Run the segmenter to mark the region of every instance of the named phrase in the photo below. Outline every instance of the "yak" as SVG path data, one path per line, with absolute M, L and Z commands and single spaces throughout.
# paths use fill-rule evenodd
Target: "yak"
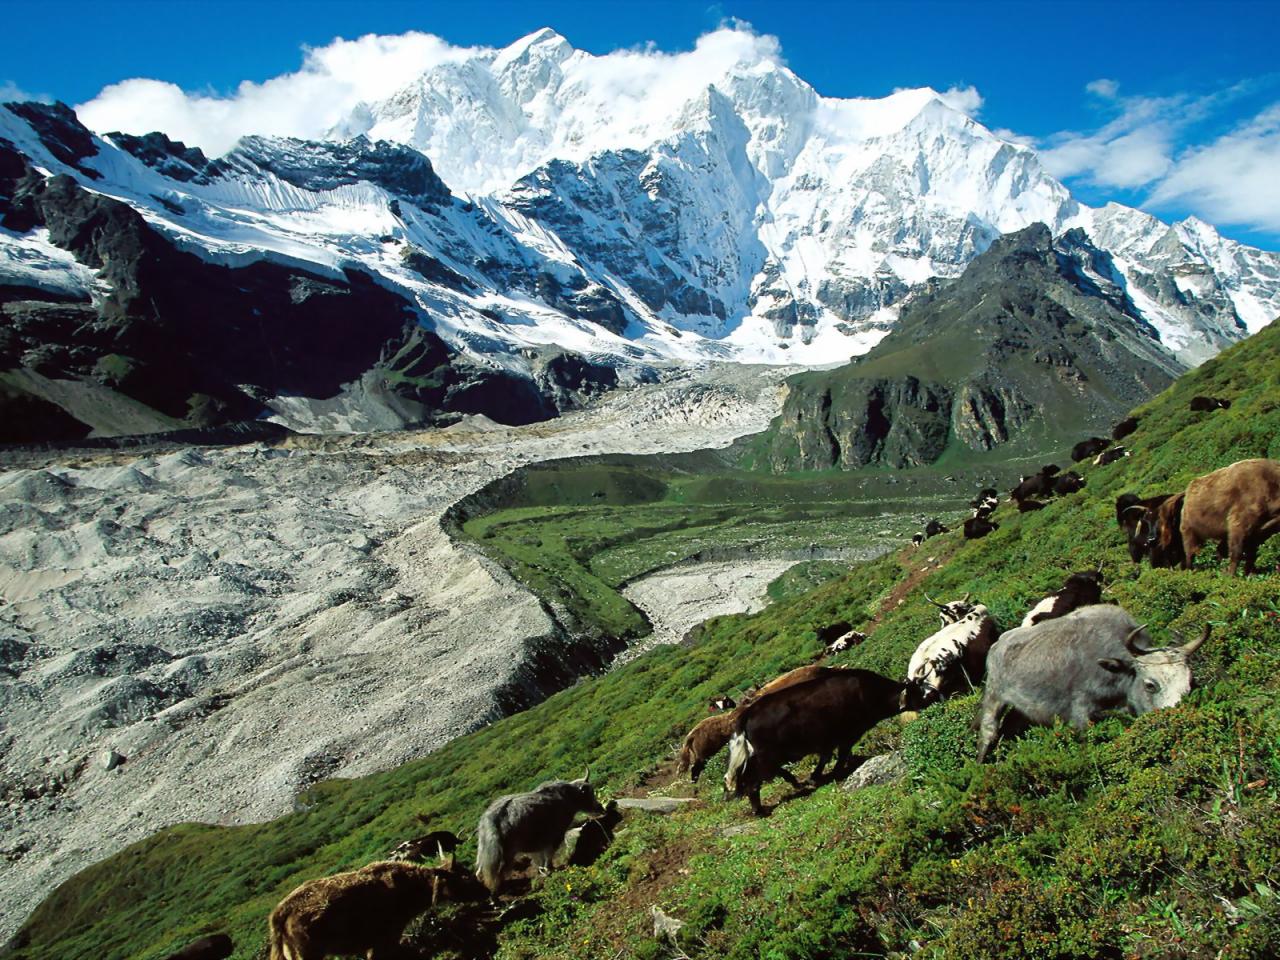
M 1072 449 L 1070 456 L 1073 462 L 1079 462 L 1099 454 L 1111 444 L 1108 439 L 1095 436 L 1077 443 Z
M 1227 545 L 1228 576 L 1234 576 L 1241 561 L 1246 575 L 1254 573 L 1257 552 L 1262 543 L 1280 530 L 1280 462 L 1267 459 L 1250 459 L 1237 462 L 1191 481 L 1183 495 L 1165 502 L 1159 510 L 1160 524 L 1158 543 L 1165 561 L 1180 553 L 1183 569 L 1190 569 L 1198 552 L 1207 540 L 1216 540 Z
M 1139 417 L 1131 416 L 1116 424 L 1112 430 L 1112 440 L 1117 442 L 1127 437 L 1136 431 L 1140 421 Z
M 1081 730 L 1111 709 L 1123 708 L 1133 715 L 1176 705 L 1190 688 L 1191 673 L 1186 659 L 1208 638 L 1208 626 L 1199 639 L 1174 647 L 1152 650 L 1147 630 L 1117 605 L 1086 606 L 1062 617 L 1005 632 L 993 647 L 987 661 L 987 678 L 978 715 L 977 761 L 983 763 L 997 740 L 1003 712 L 1010 708 L 1035 725 L 1051 725 L 1059 719 Z
M 926 601 L 939 609 L 940 627 L 944 628 L 950 624 L 957 622 L 965 617 L 974 610 L 976 605 L 970 602 L 971 593 L 967 592 L 961 600 L 942 603 L 935 600 L 925 592 L 924 597 Z
M 1125 531 L 1127 537 L 1129 554 L 1134 563 L 1140 563 L 1158 537 L 1158 509 L 1174 494 L 1161 494 L 1147 498 L 1139 498 L 1136 494 L 1126 493 L 1118 497 L 1115 503 L 1116 520 L 1121 529 Z
M 924 531 L 926 539 L 945 533 L 949 532 L 949 528 L 936 518 L 932 518 L 926 525 Z
M 732 710 L 704 718 L 690 730 L 681 746 L 677 767 L 677 774 L 690 773 L 691 782 L 696 782 L 707 762 L 729 742 L 739 710 Z M 817 664 L 809 664 L 789 671 L 773 679 L 744 698 L 743 706 L 773 692 L 814 678 L 827 668 Z
M 1093 461 L 1093 466 L 1106 466 L 1119 460 L 1131 456 L 1131 452 L 1123 447 L 1114 447 L 1099 454 Z
M 504 875 L 520 854 L 529 854 L 535 866 L 544 873 L 550 870 L 553 856 L 578 812 L 601 816 L 605 811 L 596 798 L 589 780 L 589 768 L 584 777 L 573 781 L 556 780 L 544 782 L 532 791 L 502 796 L 493 801 L 480 817 L 477 833 L 476 877 L 494 896 L 500 891 Z
M 1076 609 L 1101 602 L 1103 577 L 1100 563 L 1097 570 L 1074 573 L 1069 576 L 1061 589 L 1039 601 L 1028 613 L 1021 622 L 1021 627 L 1028 627 L 1040 622 L 1061 617 Z
M 965 521 L 963 527 L 963 535 L 966 540 L 979 539 L 998 529 L 1000 524 L 994 521 L 989 520 L 984 516 L 975 516 Z
M 981 680 L 988 651 L 996 638 L 997 626 L 984 605 L 978 604 L 971 607 L 963 617 L 946 624 L 919 645 L 910 660 L 907 673 L 907 682 L 917 686 L 924 705 L 963 689 L 976 686 Z
M 392 861 L 407 861 L 422 860 L 429 856 L 435 856 L 439 865 L 446 869 L 452 869 L 455 858 L 455 852 L 461 841 L 457 835 L 447 830 L 438 830 L 401 842 L 386 858 Z M 423 821 L 423 817 L 419 815 L 418 820 Z
M 1085 487 L 1087 482 L 1080 474 L 1073 470 L 1054 478 L 1052 485 L 1052 491 L 1055 496 L 1066 496 L 1077 492 Z
M 820 757 L 809 781 L 816 783 L 833 754 L 837 759 L 830 778 L 838 777 L 848 764 L 851 745 L 876 724 L 907 709 L 918 709 L 922 702 L 911 686 L 865 670 L 826 669 L 816 678 L 763 697 L 742 709 L 730 742 L 730 756 L 724 780 L 726 793 L 748 797 L 755 816 L 764 815 L 760 800 L 761 785 L 780 776 L 796 788 L 801 785 L 783 766 L 815 753 Z
M 1200 396 L 1194 396 L 1189 403 L 1189 410 L 1197 412 L 1208 412 L 1220 409 L 1229 409 L 1231 405 L 1231 401 L 1226 399 L 1214 397 Z
M 395 955 L 405 926 L 414 918 L 435 904 L 442 892 L 456 899 L 470 899 L 476 892 L 474 882 L 464 874 L 395 861 L 381 861 L 353 871 L 307 881 L 287 895 L 272 912 L 268 921 L 269 960 L 321 960 L 328 956 L 365 953 L 372 957 Z

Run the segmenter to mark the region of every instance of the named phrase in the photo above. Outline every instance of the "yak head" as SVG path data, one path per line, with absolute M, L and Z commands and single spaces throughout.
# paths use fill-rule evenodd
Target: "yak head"
M 919 711 L 939 699 L 939 692 L 921 679 L 911 679 L 904 684 L 899 696 L 898 703 L 899 712 L 910 712 Z
M 1153 567 L 1175 567 L 1183 562 L 1185 555 L 1180 527 L 1185 494 L 1178 494 L 1165 499 L 1154 512 L 1155 518 L 1148 537 L 1148 556 Z
M 1138 563 L 1152 552 L 1153 547 L 1158 547 L 1161 533 L 1160 508 L 1175 495 L 1170 494 L 1160 495 L 1143 500 L 1133 493 L 1125 493 L 1116 500 L 1116 522 L 1126 533 L 1130 557 L 1134 563 Z M 1153 566 L 1171 566 L 1181 561 L 1180 554 L 1170 563 L 1153 560 Z M 1180 523 L 1180 515 L 1174 525 Z M 1164 553 L 1159 554 L 1163 561 Z
M 940 603 L 925 593 L 925 599 L 931 604 L 938 608 L 941 623 L 941 627 L 945 627 L 962 619 L 974 610 L 976 605 L 970 602 L 971 593 L 966 593 L 964 597 L 960 600 L 947 603 Z
M 604 809 L 595 796 L 594 789 L 590 782 L 590 771 L 588 766 L 583 778 L 568 782 L 577 795 L 579 809 L 588 814 L 600 815 L 604 813 Z
M 1187 659 L 1209 636 L 1210 628 L 1207 624 L 1200 638 L 1176 646 L 1152 650 L 1146 644 L 1148 637 L 1143 626 L 1136 627 L 1125 636 L 1124 644 L 1130 659 L 1101 659 L 1097 662 L 1103 669 L 1129 678 L 1127 701 L 1132 714 L 1138 715 L 1154 710 L 1175 706 L 1191 688 L 1191 673 Z

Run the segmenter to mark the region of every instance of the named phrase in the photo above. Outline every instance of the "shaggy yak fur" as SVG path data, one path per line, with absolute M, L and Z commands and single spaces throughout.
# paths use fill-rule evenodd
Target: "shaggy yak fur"
M 586 777 L 573 781 L 554 780 L 542 783 L 533 791 L 499 797 L 482 813 L 477 832 L 476 876 L 494 896 L 500 891 L 504 876 L 521 854 L 528 854 L 537 868 L 544 873 L 551 869 L 553 857 L 578 812 L 601 816 L 605 811 L 597 800 L 590 784 L 588 771 Z
M 1167 500 L 1159 509 L 1160 525 L 1159 542 L 1168 557 L 1181 552 L 1183 569 L 1190 569 L 1198 552 L 1206 541 L 1216 540 L 1227 545 L 1228 575 L 1234 576 L 1243 558 L 1245 575 L 1253 573 L 1258 549 L 1265 540 L 1280 531 L 1280 462 L 1266 459 L 1250 459 L 1237 462 L 1191 481 L 1183 495 Z M 1180 538 L 1180 552 L 1174 538 Z
M 864 670 L 827 668 L 813 679 L 761 698 L 741 709 L 731 740 L 729 760 L 724 782 L 726 791 L 749 799 L 756 816 L 764 814 L 760 799 L 760 786 L 779 775 L 794 787 L 800 784 L 783 766 L 814 753 L 820 757 L 810 780 L 817 783 L 828 760 L 835 756 L 831 777 L 839 776 L 849 764 L 851 746 L 868 730 L 882 720 L 919 705 L 904 697 L 909 685 Z
M 353 871 L 307 881 L 284 898 L 271 913 L 268 923 L 270 960 L 319 960 L 334 955 L 364 954 L 371 960 L 397 954 L 402 933 L 410 921 L 431 907 L 442 893 L 455 896 L 467 893 L 466 878 L 444 870 L 391 861 L 379 861 Z

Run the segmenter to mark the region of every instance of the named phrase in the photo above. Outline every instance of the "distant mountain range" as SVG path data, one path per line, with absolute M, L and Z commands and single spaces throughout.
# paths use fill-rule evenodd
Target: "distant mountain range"
M 767 51 L 728 64 L 714 82 L 689 90 L 655 80 L 652 98 L 617 103 L 617 71 L 643 69 L 628 55 L 591 56 L 544 29 L 498 51 L 481 51 L 434 67 L 384 102 L 362 104 L 322 142 L 251 136 L 217 159 L 157 134 L 90 133 L 64 105 L 9 104 L 0 109 L 0 412 L 20 412 L 27 426 L 4 439 L 138 432 L 270 415 L 301 429 L 372 429 L 428 420 L 444 411 L 483 412 L 508 421 L 539 419 L 664 364 L 727 360 L 830 364 L 864 353 L 884 337 L 935 278 L 953 278 L 1003 235 L 1042 222 L 1058 243 L 1089 252 L 1098 284 L 1166 367 L 1195 365 L 1280 314 L 1280 256 L 1235 243 L 1195 218 L 1171 225 L 1121 205 L 1087 208 L 1045 171 L 1034 150 L 1001 139 L 924 88 L 874 100 L 824 99 Z

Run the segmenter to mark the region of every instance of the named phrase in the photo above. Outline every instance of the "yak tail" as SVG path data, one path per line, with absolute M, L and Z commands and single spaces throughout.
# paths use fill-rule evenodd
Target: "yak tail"
M 748 763 L 754 751 L 744 732 L 738 731 L 732 735 L 729 745 L 729 753 L 726 772 L 724 778 L 725 788 L 728 793 L 736 793 L 739 784 L 742 780 Z
M 273 911 L 268 920 L 268 932 L 269 960 L 299 960 L 295 952 L 289 945 L 285 917 Z
M 500 883 L 500 876 L 503 859 L 502 844 L 493 817 L 487 813 L 480 820 L 477 833 L 476 877 L 492 893 L 496 893 Z

